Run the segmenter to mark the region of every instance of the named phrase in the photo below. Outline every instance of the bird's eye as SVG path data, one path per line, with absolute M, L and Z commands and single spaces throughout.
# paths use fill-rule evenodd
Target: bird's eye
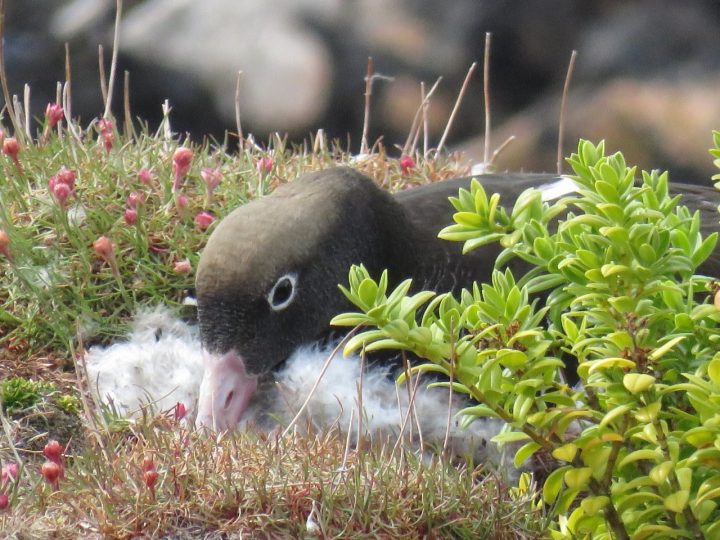
M 279 278 L 272 288 L 267 296 L 268 302 L 272 310 L 277 311 L 283 310 L 290 305 L 294 298 L 296 289 L 297 276 L 294 274 L 285 274 Z

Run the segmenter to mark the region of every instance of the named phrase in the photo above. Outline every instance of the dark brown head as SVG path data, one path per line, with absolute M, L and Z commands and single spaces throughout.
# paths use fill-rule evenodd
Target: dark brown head
M 348 305 L 336 285 L 346 282 L 350 265 L 362 262 L 375 271 L 394 266 L 392 259 L 398 257 L 397 241 L 407 224 L 398 205 L 369 179 L 350 169 L 338 168 L 305 175 L 277 189 L 273 194 L 236 209 L 223 220 L 212 234 L 201 256 L 196 282 L 201 337 L 207 356 L 198 423 L 226 427 L 234 426 L 245 407 L 245 394 L 251 394 L 256 377 L 268 373 L 287 358 L 299 345 L 314 340 L 328 330 L 328 321 Z M 393 235 L 387 231 L 392 223 Z

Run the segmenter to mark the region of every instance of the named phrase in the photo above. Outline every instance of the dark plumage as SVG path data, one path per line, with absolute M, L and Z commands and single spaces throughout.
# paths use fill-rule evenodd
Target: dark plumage
M 350 307 L 336 286 L 346 282 L 350 265 L 361 262 L 376 276 L 387 267 L 391 284 L 412 276 L 416 289 L 455 290 L 489 278 L 500 248 L 490 244 L 463 257 L 460 244 L 437 239 L 438 230 L 452 223 L 453 208 L 447 198 L 470 185 L 470 177 L 445 181 L 391 195 L 377 186 L 372 180 L 346 167 L 306 174 L 276 190 L 273 194 L 236 209 L 221 222 L 211 236 L 200 260 L 196 282 L 201 338 L 207 352 L 205 374 L 201 388 L 198 424 L 226 428 L 237 424 L 257 386 L 257 377 L 265 376 L 289 357 L 299 345 L 315 340 L 327 332 L 330 318 Z M 559 176 L 543 175 L 486 175 L 479 177 L 488 193 L 498 192 L 508 207 L 524 189 L 559 184 Z M 702 211 L 705 234 L 715 228 L 718 196 L 712 188 L 675 184 L 672 191 L 684 193 L 683 204 Z M 720 264 L 716 253 L 702 270 L 713 274 Z

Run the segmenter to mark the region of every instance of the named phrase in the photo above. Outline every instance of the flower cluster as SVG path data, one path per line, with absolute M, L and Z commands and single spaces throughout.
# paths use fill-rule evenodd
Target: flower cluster
M 14 483 L 17 479 L 19 469 L 17 463 L 10 462 L 2 467 L 0 481 L 0 513 L 10 507 L 10 499 L 7 493 L 10 489 L 10 484 Z
M 44 446 L 43 453 L 47 460 L 41 467 L 41 474 L 45 479 L 55 490 L 59 489 L 59 482 L 64 476 L 64 471 L 63 456 L 66 449 L 56 440 L 51 440 Z
M 72 170 L 62 167 L 58 173 L 50 178 L 48 182 L 48 187 L 51 194 L 62 208 L 66 208 L 67 201 L 70 196 L 73 195 L 75 189 L 76 173 Z

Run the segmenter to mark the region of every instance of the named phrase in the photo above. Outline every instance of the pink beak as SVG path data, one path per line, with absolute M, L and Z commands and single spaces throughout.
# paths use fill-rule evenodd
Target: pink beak
M 196 428 L 209 427 L 215 430 L 233 429 L 239 422 L 257 388 L 257 378 L 249 376 L 246 371 L 243 358 L 233 350 L 220 356 L 204 353 L 204 373 L 200 388 Z

